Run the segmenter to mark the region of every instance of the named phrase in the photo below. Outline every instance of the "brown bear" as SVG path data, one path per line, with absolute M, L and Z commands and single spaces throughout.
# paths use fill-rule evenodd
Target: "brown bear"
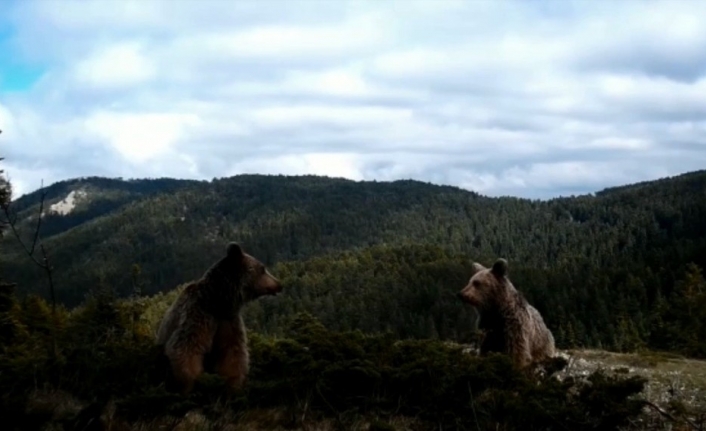
M 227 246 L 226 255 L 210 267 L 200 279 L 187 283 L 178 297 L 166 312 L 158 330 L 156 342 L 170 366 L 168 386 L 171 391 L 175 389 L 184 394 L 190 392 L 196 380 L 204 371 L 217 373 L 225 378 L 230 388 L 239 389 L 245 381 L 249 365 L 246 331 L 241 315 L 243 305 L 264 295 L 275 295 L 282 291 L 282 285 L 265 267 L 260 261 L 248 254 L 236 243 L 231 243 Z
M 473 263 L 473 273 L 468 283 L 458 294 L 459 298 L 477 309 L 480 316 L 479 327 L 487 333 L 480 346 L 480 355 L 490 352 L 497 352 L 509 354 L 515 364 L 522 368 L 534 363 L 541 362 L 554 356 L 555 352 L 554 338 L 540 314 L 513 285 L 508 277 L 508 262 L 500 257 L 489 269 L 478 263 Z

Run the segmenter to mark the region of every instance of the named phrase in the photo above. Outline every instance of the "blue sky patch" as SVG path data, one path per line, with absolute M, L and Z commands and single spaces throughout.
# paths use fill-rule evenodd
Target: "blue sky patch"
M 0 93 L 19 92 L 29 90 L 39 79 L 42 75 L 44 71 L 39 68 L 35 67 L 29 67 L 18 65 L 11 65 L 4 61 L 0 60 Z
M 29 64 L 22 61 L 21 57 L 12 41 L 14 34 L 14 30 L 8 22 L 0 20 L 0 61 L 0 94 L 12 92 L 21 92 L 30 89 L 41 77 L 44 72 L 44 68 L 38 65 Z

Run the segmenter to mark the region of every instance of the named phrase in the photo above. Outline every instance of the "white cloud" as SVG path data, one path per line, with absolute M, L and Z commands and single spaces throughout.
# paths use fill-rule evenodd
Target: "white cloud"
M 99 89 L 119 89 L 140 84 L 144 84 L 156 76 L 156 68 L 149 58 L 142 51 L 140 44 L 135 42 L 128 42 L 106 47 L 102 47 L 87 58 L 79 62 L 75 67 L 75 78 L 77 86 L 87 86 Z
M 284 171 L 291 175 L 300 175 L 311 174 L 362 180 L 363 178 L 358 165 L 358 155 L 354 153 L 309 153 L 301 155 L 293 154 L 281 155 L 266 159 L 258 158 L 236 163 L 229 171 L 227 175 L 248 174 L 278 174 Z
M 12 184 L 12 191 L 13 199 L 44 186 L 47 186 L 62 179 L 57 177 L 55 173 L 48 169 L 30 165 L 26 167 L 16 165 L 12 163 L 8 163 L 3 166 L 6 177 Z
M 199 51 L 205 54 L 215 54 L 219 56 L 235 58 L 261 58 L 287 60 L 293 57 L 310 56 L 339 56 L 343 53 L 347 54 L 368 48 L 382 39 L 384 26 L 372 17 L 363 17 L 338 25 L 329 24 L 309 27 L 290 25 L 271 25 L 227 32 L 206 33 L 202 35 L 177 39 L 175 46 L 177 50 L 184 49 Z
M 539 198 L 546 197 L 548 191 L 559 192 L 565 196 L 582 194 L 595 191 L 605 186 L 606 180 L 609 184 L 620 185 L 633 181 L 639 181 L 657 177 L 663 177 L 669 175 L 669 170 L 659 167 L 644 167 L 637 163 L 629 161 L 591 162 L 575 161 L 550 163 L 538 163 L 523 167 L 516 166 L 498 172 L 476 171 L 455 172 L 458 182 L 462 187 L 494 195 L 513 195 L 516 189 L 525 189 L 527 198 Z
M 198 125 L 200 121 L 197 116 L 182 114 L 156 113 L 126 113 L 98 112 L 87 118 L 85 127 L 90 136 L 107 142 L 130 162 L 141 163 L 167 153 L 171 148 L 184 134 L 190 126 Z
M 0 131 L 3 131 L 6 138 L 8 132 L 12 135 L 16 133 L 17 128 L 15 124 L 15 119 L 13 113 L 6 107 L 0 104 Z
M 359 73 L 341 68 L 311 73 L 296 71 L 289 73 L 280 89 L 286 91 L 286 90 L 314 95 L 322 95 L 326 96 L 358 98 L 363 97 L 371 97 L 382 90 L 378 88 L 375 88 L 361 77 Z
M 360 107 L 347 107 L 324 105 L 297 105 L 293 106 L 270 107 L 254 110 L 249 114 L 256 125 L 262 128 L 268 128 L 291 127 L 322 124 L 333 126 L 350 127 L 354 128 L 361 127 L 377 127 L 407 119 L 412 115 L 411 111 L 407 109 L 368 106 Z
M 18 33 L 10 44 L 17 58 L 46 65 L 46 73 L 31 91 L 8 98 L 0 91 L 0 125 L 3 150 L 18 182 L 29 186 L 37 175 L 54 179 L 88 175 L 212 178 L 243 172 L 313 174 L 384 180 L 410 178 L 465 186 L 490 195 L 507 194 L 536 197 L 594 191 L 603 187 L 675 174 L 704 166 L 706 149 L 702 142 L 706 118 L 706 5 L 690 1 L 568 2 L 422 1 L 277 1 L 103 0 L 16 1 L 9 14 Z

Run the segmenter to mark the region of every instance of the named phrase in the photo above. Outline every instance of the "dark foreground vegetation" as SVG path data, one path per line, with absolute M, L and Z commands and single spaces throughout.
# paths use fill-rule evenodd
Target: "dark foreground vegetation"
M 433 340 L 397 340 L 390 334 L 366 335 L 359 331 L 331 332 L 309 314 L 298 314 L 288 319 L 286 338 L 275 338 L 250 334 L 252 369 L 246 390 L 228 398 L 218 377 L 206 374 L 200 381 L 195 392 L 184 398 L 164 392 L 149 323 L 142 312 L 150 304 L 116 300 L 104 292 L 91 298 L 85 305 L 71 312 L 59 308 L 55 317 L 44 300 L 33 296 L 19 303 L 13 300 L 9 287 L 2 287 L 2 349 L 0 353 L 0 415 L 7 430 L 16 429 L 95 429 L 158 429 L 158 424 L 179 423 L 187 412 L 199 411 L 214 429 L 223 429 L 228 422 L 235 430 L 246 415 L 258 411 L 282 412 L 276 419 L 259 419 L 261 429 L 303 426 L 328 419 L 331 429 L 348 429 L 363 417 L 371 430 L 395 429 L 393 424 L 407 417 L 411 429 L 481 429 L 524 430 L 569 429 L 574 430 L 617 429 L 638 423 L 644 404 L 639 395 L 645 382 L 641 377 L 617 377 L 597 372 L 584 379 L 567 378 L 562 381 L 552 376 L 567 364 L 562 357 L 547 365 L 549 372 L 542 378 L 533 378 L 513 368 L 507 357 L 500 355 L 481 359 L 455 345 Z

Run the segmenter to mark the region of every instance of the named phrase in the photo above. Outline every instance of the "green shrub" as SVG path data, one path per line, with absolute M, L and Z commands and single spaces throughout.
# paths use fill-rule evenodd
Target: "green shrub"
M 41 299 L 27 299 L 19 310 L 30 335 L 6 349 L 0 357 L 0 390 L 0 414 L 13 420 L 34 421 L 36 426 L 53 419 L 36 413 L 29 418 L 23 411 L 31 392 L 38 387 L 60 390 L 83 401 L 87 406 L 76 420 L 84 420 L 112 400 L 116 402 L 116 416 L 127 422 L 143 419 L 180 416 L 198 407 L 204 415 L 215 418 L 268 408 L 305 412 L 312 416 L 337 418 L 406 416 L 437 429 L 570 429 L 575 430 L 614 429 L 639 415 L 643 404 L 635 395 L 641 393 L 645 380 L 633 377 L 610 377 L 597 372 L 584 380 L 568 378 L 562 381 L 553 376 L 567 364 L 562 358 L 549 363 L 543 376 L 536 376 L 516 369 L 507 356 L 497 354 L 482 358 L 466 353 L 458 346 L 434 340 L 397 340 L 390 334 L 364 334 L 359 331 L 336 332 L 328 330 L 309 314 L 299 314 L 289 320 L 286 338 L 272 338 L 250 333 L 251 369 L 246 389 L 227 398 L 223 380 L 219 376 L 203 375 L 193 393 L 186 397 L 167 393 L 163 388 L 164 369 L 160 367 L 160 353 L 149 335 L 135 323 L 135 308 L 108 295 L 95 295 L 82 307 L 65 316 L 65 322 L 57 328 L 58 350 L 54 352 L 47 331 L 47 309 Z M 386 421 L 376 419 L 371 428 L 385 429 Z

